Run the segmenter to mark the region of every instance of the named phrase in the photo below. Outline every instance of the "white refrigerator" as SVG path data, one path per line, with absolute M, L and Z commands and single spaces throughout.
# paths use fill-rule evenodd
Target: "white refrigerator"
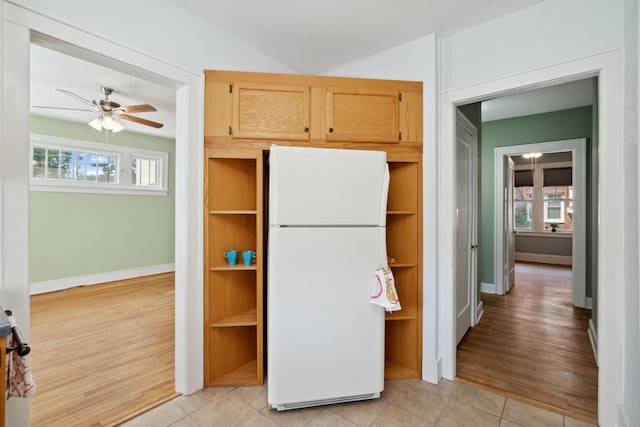
M 273 146 L 270 151 L 268 255 L 267 288 L 267 375 L 269 407 L 284 410 L 342 402 L 378 398 L 384 387 L 384 309 L 369 302 L 375 279 L 376 267 L 386 264 L 386 210 L 389 179 L 386 153 L 375 151 L 307 148 Z

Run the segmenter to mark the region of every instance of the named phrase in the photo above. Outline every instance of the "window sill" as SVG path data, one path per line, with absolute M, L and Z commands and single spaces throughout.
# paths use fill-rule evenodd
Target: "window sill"
M 547 231 L 517 231 L 513 233 L 521 236 L 534 237 L 557 238 L 572 238 L 574 232 L 568 231 L 559 231 L 555 232 Z
M 35 192 L 47 192 L 70 193 L 101 194 L 124 195 L 153 196 L 167 196 L 170 191 L 161 189 L 137 188 L 109 187 L 86 185 L 76 185 L 70 186 L 39 184 L 35 185 L 31 184 L 30 191 Z

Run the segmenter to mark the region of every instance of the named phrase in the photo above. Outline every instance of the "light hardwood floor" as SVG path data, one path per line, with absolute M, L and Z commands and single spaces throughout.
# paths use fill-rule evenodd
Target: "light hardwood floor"
M 31 297 L 31 365 L 38 390 L 31 401 L 31 426 L 105 426 L 114 425 L 176 396 L 174 384 L 174 273 L 169 273 L 70 289 Z
M 458 346 L 457 357 L 457 379 L 464 381 L 552 410 L 595 423 L 597 419 L 597 369 L 587 332 L 591 310 L 576 308 L 572 306 L 571 267 L 526 263 L 516 263 L 516 284 L 509 294 L 502 296 L 483 294 L 484 314 L 479 324 L 470 330 Z

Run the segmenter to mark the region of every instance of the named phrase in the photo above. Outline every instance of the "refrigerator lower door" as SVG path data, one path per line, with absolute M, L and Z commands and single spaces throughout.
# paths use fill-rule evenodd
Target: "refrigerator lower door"
M 274 227 L 269 229 L 268 284 L 268 403 L 270 407 L 282 410 L 379 397 L 384 387 L 384 310 L 368 301 L 373 287 L 375 269 L 386 260 L 385 231 L 384 227 L 340 228 L 298 228 Z

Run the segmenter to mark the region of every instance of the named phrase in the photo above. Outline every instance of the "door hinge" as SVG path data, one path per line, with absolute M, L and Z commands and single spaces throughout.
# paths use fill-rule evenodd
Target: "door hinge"
M 399 139 L 401 142 L 402 138 L 402 132 L 399 132 Z
M 232 133 L 232 128 L 230 125 L 228 128 L 228 133 L 231 137 Z
M 402 93 L 399 93 L 399 101 L 402 102 Z
M 229 84 L 229 93 L 232 93 L 233 87 L 233 85 L 231 84 Z

